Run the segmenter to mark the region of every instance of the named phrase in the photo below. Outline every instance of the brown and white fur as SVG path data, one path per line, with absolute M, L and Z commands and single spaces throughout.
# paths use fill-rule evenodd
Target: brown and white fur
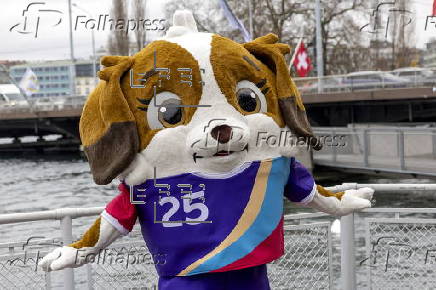
M 218 35 L 198 32 L 192 14 L 187 11 L 176 11 L 172 25 L 164 38 L 149 45 L 133 57 L 108 58 L 102 62 L 108 67 L 100 74 L 102 82 L 88 101 L 81 120 L 81 133 L 96 183 L 107 183 L 117 176 L 129 185 L 138 185 L 154 177 L 164 177 L 187 172 L 200 172 L 204 174 L 218 175 L 236 171 L 246 162 L 284 156 L 293 157 L 299 149 L 294 146 L 271 146 L 266 142 L 259 142 L 259 132 L 266 132 L 270 135 L 279 136 L 282 131 L 298 131 L 300 124 L 289 123 L 281 106 L 286 93 L 294 94 L 296 107 L 302 115 L 294 120 L 307 120 L 298 101 L 299 95 L 288 75 L 284 80 L 279 74 L 278 53 L 287 51 L 287 46 L 275 43 L 274 36 L 266 36 L 256 43 L 243 46 Z M 371 206 L 372 189 L 347 190 L 340 198 L 314 187 L 314 197 L 306 206 L 334 215 L 339 216 Z M 75 261 L 77 247 L 64 246 L 47 255 L 39 264 L 47 271 L 82 265 L 86 261 Z M 173 79 L 167 80 L 158 74 L 150 75 L 150 82 L 160 85 L 154 98 L 151 84 L 143 88 L 131 89 L 128 70 L 140 72 L 152 71 L 154 51 L 156 54 L 158 67 L 169 68 Z M 103 218 L 97 226 L 92 242 L 80 245 L 91 253 L 107 246 L 123 234 Z M 200 106 L 182 108 L 183 115 L 180 122 L 174 125 L 162 123 L 158 116 L 161 108 L 155 104 L 164 104 L 166 100 L 178 100 L 179 104 Z M 234 93 L 244 87 L 255 93 L 259 107 L 255 113 L 247 113 L 239 107 Z M 220 143 L 213 136 L 217 128 L 228 128 L 232 130 L 227 142 Z M 183 83 L 177 68 L 192 68 L 192 84 Z M 123 100 L 114 101 L 114 92 L 103 93 L 109 89 L 122 92 Z M 111 145 L 124 148 L 116 157 L 112 157 Z M 138 99 L 148 98 L 146 109 L 138 109 Z M 123 133 L 114 132 L 114 123 L 123 128 Z M 96 116 L 93 106 L 99 106 L 100 118 Z M 263 46 L 268 52 L 269 60 L 262 55 Z M 218 134 L 228 134 L 228 130 L 218 129 Z M 306 133 L 310 136 L 311 132 L 309 127 L 300 131 Z M 111 82 L 119 82 L 119 87 L 110 87 Z M 116 116 L 111 115 L 113 111 L 122 108 Z M 100 144 L 111 138 L 111 144 Z M 271 59 L 276 61 L 276 67 L 271 66 Z M 100 98 L 94 103 L 95 95 Z M 116 76 L 117 70 L 123 71 Z M 102 156 L 109 160 L 101 160 Z

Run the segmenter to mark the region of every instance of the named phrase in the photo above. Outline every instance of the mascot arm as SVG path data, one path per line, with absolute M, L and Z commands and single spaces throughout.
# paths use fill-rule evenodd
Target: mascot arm
M 337 216 L 347 215 L 351 212 L 371 207 L 371 201 L 374 190 L 370 188 L 363 188 L 355 190 L 347 190 L 344 192 L 334 193 L 319 185 L 316 185 L 312 175 L 302 164 L 293 158 L 291 162 L 290 175 L 285 188 L 285 196 L 291 201 L 304 206 L 308 206 L 320 211 Z
M 313 199 L 309 202 L 306 205 L 317 210 L 333 215 L 337 216 L 341 216 L 349 214 L 352 212 L 360 210 L 371 207 L 371 201 L 374 191 L 373 189 L 369 188 L 362 188 L 355 190 L 346 190 L 345 192 L 335 193 L 327 190 L 321 186 L 317 184 L 315 194 L 313 195 Z
M 100 250 L 108 246 L 118 238 L 129 233 L 132 229 L 136 221 L 136 211 L 134 206 L 130 202 L 130 197 L 126 186 L 120 184 L 121 193 L 111 201 L 101 215 L 85 233 L 81 239 L 69 245 L 58 248 L 45 256 L 39 263 L 43 270 L 48 271 L 54 271 L 66 268 L 76 268 L 92 260 L 98 254 Z

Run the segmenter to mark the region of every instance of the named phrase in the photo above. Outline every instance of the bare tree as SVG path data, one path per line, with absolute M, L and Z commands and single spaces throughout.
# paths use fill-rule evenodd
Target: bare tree
M 400 0 L 394 9 L 394 12 L 392 16 L 394 24 L 392 28 L 392 60 L 391 69 L 395 69 L 401 67 L 410 66 L 413 60 L 413 57 L 411 57 L 415 51 L 416 42 L 414 38 L 415 32 L 415 26 L 410 15 L 411 13 L 411 5 L 410 1 Z
M 323 12 L 321 21 L 324 64 L 324 70 L 326 74 L 338 74 L 361 70 L 390 69 L 391 56 L 396 58 L 396 67 L 409 63 L 411 59 L 417 59 L 417 53 L 414 49 L 413 41 L 409 39 L 413 26 L 406 26 L 405 30 L 397 40 L 401 39 L 400 44 L 396 44 L 395 54 L 386 53 L 386 44 L 382 41 L 378 42 L 371 38 L 370 34 L 361 31 L 362 22 L 370 18 L 370 5 L 376 1 L 360 0 L 353 0 L 331 1 L 323 0 L 321 3 Z M 280 41 L 295 46 L 301 36 L 309 49 L 310 58 L 315 61 L 315 16 L 313 2 L 304 2 L 300 0 L 247 0 L 251 2 L 253 21 L 253 38 L 258 37 L 271 32 L 276 34 L 280 37 Z M 183 8 L 192 10 L 197 21 L 200 30 L 217 33 L 242 43 L 242 36 L 240 31 L 232 29 L 225 18 L 217 1 L 206 1 L 194 0 L 184 1 L 170 0 L 166 8 L 168 18 L 175 10 Z M 248 1 L 226 0 L 233 12 L 243 23 L 248 30 L 249 24 Z M 403 6 L 407 10 L 409 4 Z M 405 4 L 408 1 L 402 0 Z M 315 70 L 311 74 L 315 75 Z
M 271 32 L 277 34 L 282 42 L 294 44 L 298 41 L 299 37 L 309 31 L 308 27 L 298 26 L 293 23 L 304 20 L 303 13 L 307 13 L 308 9 L 301 6 L 300 2 L 296 0 L 250 0 L 252 9 L 253 33 L 252 37 L 254 38 L 265 35 Z M 167 5 L 166 10 L 166 17 L 171 17 L 175 10 L 180 9 L 187 9 L 192 10 L 200 31 L 214 32 L 232 39 L 239 42 L 243 42 L 243 38 L 241 32 L 230 27 L 228 21 L 224 16 L 218 1 L 202 1 L 198 0 L 182 1 L 171 0 Z M 235 16 L 239 18 L 247 29 L 249 29 L 248 8 L 248 1 L 227 0 L 227 1 Z M 296 19 L 300 15 L 302 19 Z
M 326 74 L 331 74 L 338 73 L 338 68 L 336 64 L 336 59 L 330 55 L 339 55 L 335 50 L 338 47 L 340 52 L 344 46 L 349 48 L 348 59 L 349 63 L 355 63 L 357 59 L 350 59 L 354 57 L 360 58 L 358 51 L 354 51 L 357 47 L 362 47 L 362 33 L 360 33 L 359 28 L 354 19 L 363 14 L 365 6 L 365 0 L 348 0 L 344 1 L 323 1 L 323 13 L 321 21 L 321 27 L 322 43 L 324 52 L 323 56 L 324 60 L 324 70 Z M 350 65 L 346 68 L 342 68 L 348 72 L 357 70 Z
M 110 54 L 115 55 L 129 55 L 129 37 L 125 29 L 117 29 L 117 22 L 120 20 L 125 23 L 127 20 L 127 2 L 122 0 L 112 0 L 112 4 L 111 17 L 114 21 L 114 28 L 109 35 L 108 44 L 108 49 Z
M 132 6 L 133 13 L 136 20 L 138 21 L 142 19 L 145 19 L 146 9 L 145 5 L 146 5 L 145 0 L 133 0 Z M 138 51 L 142 49 L 143 48 L 146 41 L 146 32 L 143 26 L 139 24 L 139 27 L 136 27 L 135 32 L 135 39 L 136 47 Z

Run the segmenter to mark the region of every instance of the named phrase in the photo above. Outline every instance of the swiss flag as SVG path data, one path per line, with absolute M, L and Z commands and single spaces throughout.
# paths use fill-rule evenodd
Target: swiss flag
M 296 72 L 299 77 L 306 77 L 312 69 L 311 61 L 308 55 L 307 50 L 305 47 L 304 43 L 301 41 L 297 47 L 293 61 L 292 65 L 293 64 Z

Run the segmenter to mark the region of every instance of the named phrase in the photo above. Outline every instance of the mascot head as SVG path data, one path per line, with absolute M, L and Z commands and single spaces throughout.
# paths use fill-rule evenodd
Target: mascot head
M 313 134 L 299 93 L 291 78 L 284 57 L 290 50 L 288 45 L 277 43 L 277 36 L 269 34 L 242 45 L 216 34 L 198 32 L 193 16 L 189 11 L 176 11 L 172 25 L 163 39 L 152 42 L 134 56 L 106 56 L 101 61 L 105 68 L 99 72 L 100 84 L 90 95 L 84 107 L 80 123 L 80 132 L 85 152 L 88 158 L 94 179 L 97 184 L 109 184 L 117 175 L 130 185 L 137 185 L 152 177 L 164 177 L 187 172 L 221 173 L 231 171 L 246 162 L 296 154 L 296 142 L 278 142 L 282 138 L 289 140 L 290 136 L 302 138 L 315 149 L 321 148 Z

